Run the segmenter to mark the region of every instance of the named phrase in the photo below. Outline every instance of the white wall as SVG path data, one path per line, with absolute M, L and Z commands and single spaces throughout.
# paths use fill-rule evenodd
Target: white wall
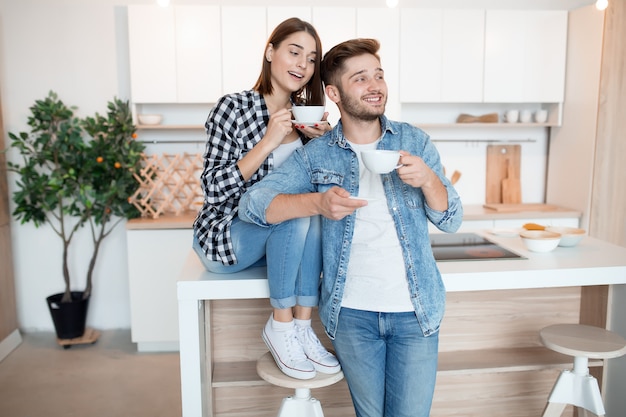
M 126 5 L 133 3 L 152 3 L 152 1 L 110 0 L 0 0 L 0 86 L 6 131 L 15 132 L 26 130 L 28 109 L 36 99 L 44 98 L 50 89 L 56 91 L 66 103 L 79 106 L 78 115 L 106 112 L 106 103 L 114 97 L 130 100 L 127 36 Z M 30 225 L 14 223 L 12 229 L 19 327 L 26 331 L 53 329 L 44 298 L 62 289 L 59 240 L 48 227 L 37 229 Z M 87 324 L 100 329 L 130 327 L 125 230 L 121 225 L 104 243 L 95 274 L 95 286 Z M 450 170 L 459 169 L 464 173 L 458 188 L 466 203 L 482 203 L 484 199 L 484 178 L 478 180 L 481 169 L 476 161 L 485 154 L 482 145 L 461 145 L 457 143 L 441 145 L 444 162 Z M 565 9 L 591 3 L 590 0 L 531 0 L 523 2 L 523 7 L 541 9 L 550 8 Z M 74 275 L 83 277 L 88 255 L 82 249 L 91 246 L 85 233 L 77 237 L 79 245 L 74 245 L 71 256 L 77 261 Z M 541 201 L 543 194 L 542 172 L 525 165 L 521 169 L 540 179 L 538 187 L 525 190 L 524 198 L 529 202 Z M 534 155 L 523 164 L 540 163 L 545 159 L 545 139 L 539 137 L 538 142 L 525 148 L 522 154 Z M 316 1 L 317 6 L 382 6 L 384 0 L 352 0 L 343 2 L 331 1 Z M 469 7 L 467 0 L 451 1 L 414 1 L 411 6 L 440 7 Z M 473 0 L 470 6 L 489 8 L 518 8 L 519 1 L 485 1 Z M 184 3 L 243 4 L 259 5 L 259 1 L 223 1 L 188 1 Z M 277 0 L 264 2 L 268 5 L 310 5 L 310 2 Z M 435 132 L 432 137 L 458 133 Z M 81 290 L 84 282 L 77 279 L 76 289 Z M 479 136 L 485 132 L 472 132 Z

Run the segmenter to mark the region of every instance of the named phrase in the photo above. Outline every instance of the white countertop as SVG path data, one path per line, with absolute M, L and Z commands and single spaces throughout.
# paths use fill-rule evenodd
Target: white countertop
M 448 292 L 557 287 L 626 284 L 626 248 L 604 242 L 587 236 L 575 247 L 558 247 L 549 253 L 538 253 L 527 251 L 519 237 L 499 237 L 486 232 L 477 233 L 506 248 L 523 256 L 526 259 L 500 260 L 483 260 L 444 262 L 437 262 Z M 251 268 L 235 274 L 211 274 L 206 272 L 195 254 L 191 251 L 178 281 L 178 300 L 188 299 L 200 300 L 268 298 L 269 292 L 264 268 Z
M 518 205 L 523 208 L 513 211 L 497 211 L 486 208 L 482 205 L 464 205 L 464 221 L 484 220 L 529 219 L 564 218 L 580 218 L 581 212 L 562 207 L 550 206 L 553 209 L 537 209 L 538 204 L 530 204 L 527 209 L 523 209 L 524 205 Z M 164 214 L 155 219 L 147 217 L 131 219 L 126 222 L 126 230 L 156 230 L 179 229 L 192 229 L 197 212 L 191 212 L 187 211 L 180 214 L 176 215 L 170 213 Z
M 576 247 L 558 247 L 551 252 L 543 253 L 530 252 L 525 247 L 520 237 L 503 237 L 484 232 L 478 232 L 484 237 L 522 256 L 526 259 L 449 262 L 438 263 L 447 291 L 466 291 L 557 287 L 620 284 L 626 284 L 626 248 L 611 244 L 586 236 Z

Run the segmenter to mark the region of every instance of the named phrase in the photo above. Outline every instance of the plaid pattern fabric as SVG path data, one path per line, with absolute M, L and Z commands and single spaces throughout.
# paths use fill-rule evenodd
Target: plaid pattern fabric
M 203 171 L 200 178 L 204 196 L 204 203 L 194 223 L 194 232 L 202 248 L 209 259 L 228 265 L 236 264 L 237 260 L 233 251 L 230 235 L 230 226 L 237 213 L 240 198 L 251 185 L 261 180 L 271 169 L 273 165 L 272 154 L 268 157 L 249 181 L 244 181 L 236 163 L 261 140 L 265 133 L 269 119 L 269 113 L 264 99 L 258 92 L 251 90 L 223 96 L 210 112 L 205 125 L 207 136 Z

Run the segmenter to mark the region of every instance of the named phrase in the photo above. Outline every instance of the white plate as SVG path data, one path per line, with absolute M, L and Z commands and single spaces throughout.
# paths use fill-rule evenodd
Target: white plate
M 518 237 L 519 235 L 519 230 L 517 229 L 494 229 L 488 232 L 496 236 L 505 237 Z
M 302 122 L 294 120 L 292 120 L 292 124 L 295 124 L 309 126 L 321 125 L 323 123 L 322 121 L 312 122 Z
M 376 201 L 379 199 L 375 198 L 368 197 L 354 196 L 349 196 L 350 199 L 357 200 L 361 200 L 370 202 L 372 201 Z

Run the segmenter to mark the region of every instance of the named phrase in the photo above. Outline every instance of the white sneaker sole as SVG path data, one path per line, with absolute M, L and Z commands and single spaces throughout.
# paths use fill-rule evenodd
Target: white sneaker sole
M 282 362 L 278 354 L 275 350 L 273 346 L 269 341 L 266 335 L 264 327 L 262 334 L 262 338 L 264 342 L 268 348 L 274 359 L 279 369 L 286 375 L 293 378 L 297 379 L 306 380 L 314 378 L 316 375 L 316 371 L 305 371 L 292 368 Z M 314 367 L 317 368 L 313 362 Z
M 315 361 L 310 358 L 308 358 L 310 362 L 314 365 L 316 371 L 325 374 L 335 374 L 341 371 L 341 365 L 339 364 L 332 366 L 322 364 Z

